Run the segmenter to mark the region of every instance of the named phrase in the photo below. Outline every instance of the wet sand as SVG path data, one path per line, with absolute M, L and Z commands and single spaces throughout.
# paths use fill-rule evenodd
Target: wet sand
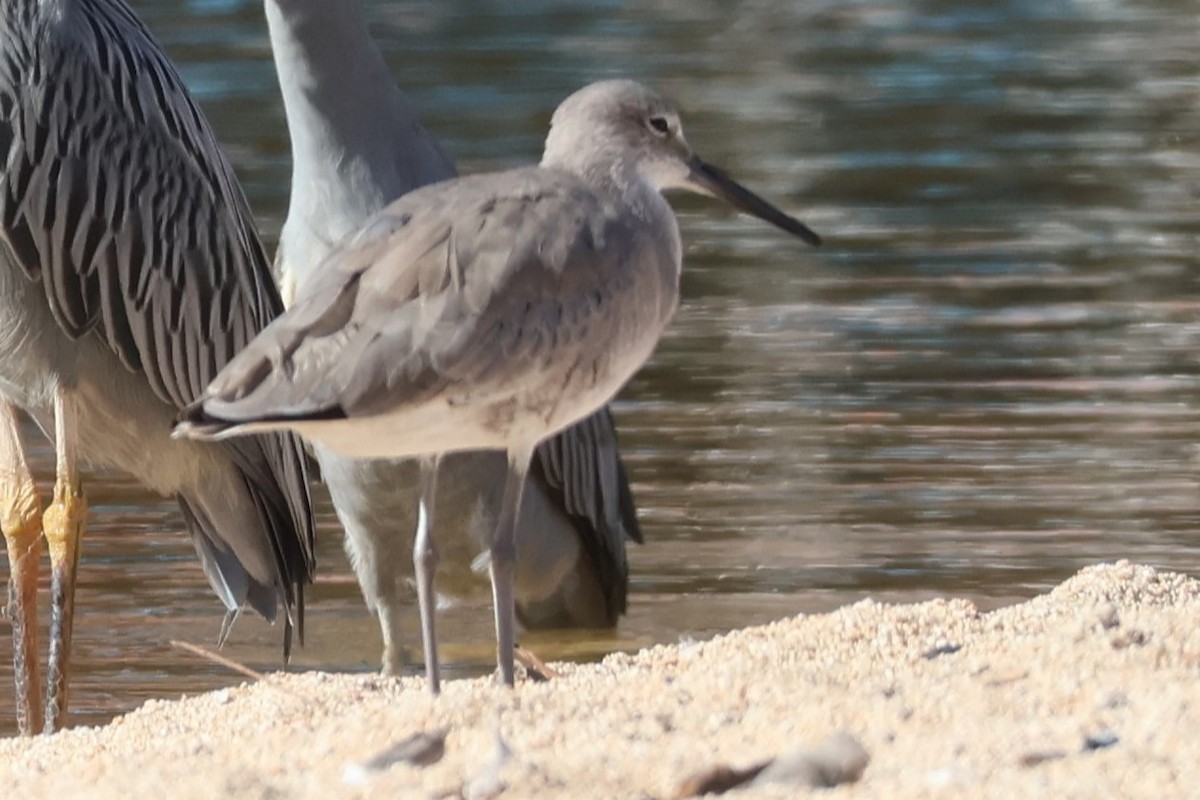
M 984 614 L 962 599 L 893 606 L 864 601 L 828 614 L 795 617 L 719 637 L 612 656 L 597 664 L 553 664 L 560 676 L 542 683 L 525 676 L 511 692 L 486 679 L 450 681 L 439 699 L 428 696 L 419 677 L 399 679 L 318 673 L 267 676 L 264 680 L 177 701 L 152 701 L 103 727 L 74 729 L 52 737 L 0 740 L 0 793 L 5 797 L 333 798 L 354 797 L 670 798 L 678 795 L 689 776 L 721 764 L 743 769 L 800 748 L 816 747 L 836 732 L 864 747 L 868 758 L 859 780 L 830 789 L 799 788 L 786 782 L 735 789 L 729 797 L 794 797 L 814 791 L 830 797 L 1187 797 L 1200 792 L 1200 652 L 1200 583 L 1184 576 L 1120 562 L 1086 569 L 1042 597 Z M 434 739 L 407 743 L 409 760 L 388 748 L 422 732 Z

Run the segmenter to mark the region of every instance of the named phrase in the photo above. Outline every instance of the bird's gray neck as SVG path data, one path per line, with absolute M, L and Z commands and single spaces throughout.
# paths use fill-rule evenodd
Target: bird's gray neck
M 381 54 L 369 35 L 360 0 L 264 0 L 271 42 L 286 112 L 293 154 L 293 183 L 290 209 L 281 244 L 287 265 L 306 272 L 306 261 L 319 261 L 328 247 L 395 198 L 417 186 L 453 175 L 453 166 L 419 124 L 409 100 L 399 91 Z
M 373 185 L 368 168 L 386 159 L 386 143 L 376 133 L 392 105 L 405 102 L 395 87 L 382 56 L 368 34 L 359 0 L 264 0 L 273 54 L 285 107 L 293 153 L 295 188 L 293 198 L 305 196 L 303 182 L 315 179 L 331 180 L 348 169 L 365 172 L 357 177 L 344 175 L 333 183 L 357 182 L 356 192 L 382 193 L 385 188 Z
M 627 152 L 601 136 L 588 139 L 581 138 L 567 145 L 553 138 L 547 140 L 547 147 L 540 166 L 569 172 L 579 176 L 590 186 L 617 194 L 627 198 L 639 196 L 647 192 L 657 193 L 638 173 L 636 161 L 629 157 Z
M 578 139 L 575 147 L 566 146 L 566 140 L 551 136 L 548 141 L 540 167 L 573 173 L 581 178 L 591 189 L 612 193 L 623 206 L 653 230 L 670 232 L 666 242 L 671 256 L 660 264 L 667 270 L 667 280 L 677 280 L 682 250 L 675 215 L 662 193 L 639 169 L 637 159 L 630 156 L 630 151 L 610 143 L 614 140 L 601 136 Z

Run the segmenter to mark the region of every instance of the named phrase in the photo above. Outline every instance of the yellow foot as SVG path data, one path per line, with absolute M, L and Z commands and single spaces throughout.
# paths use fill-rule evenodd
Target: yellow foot
M 26 481 L 21 480 L 20 474 L 10 474 L 0 469 L 0 527 L 11 549 L 13 540 L 26 535 L 34 539 L 40 537 L 41 504 L 31 477 Z
M 23 497 L 11 498 L 6 490 L 0 497 L 0 524 L 6 543 L 10 569 L 8 600 L 8 615 L 11 621 L 12 633 L 15 697 L 18 728 L 22 735 L 32 735 L 42 729 L 42 701 L 38 662 L 37 596 L 41 550 L 41 518 L 39 501 L 32 491 L 18 492 Z
M 56 568 L 68 560 L 73 563 L 77 562 L 79 541 L 88 515 L 88 505 L 82 493 L 72 495 L 67 492 L 56 489 L 53 501 L 45 511 L 42 520 L 52 568 Z
M 73 624 L 76 570 L 79 557 L 79 546 L 87 514 L 87 504 L 81 493 L 72 493 L 56 488 L 54 500 L 43 515 L 43 526 L 51 563 L 51 617 L 46 696 L 45 733 L 52 733 L 65 726 L 67 712 L 71 646 Z

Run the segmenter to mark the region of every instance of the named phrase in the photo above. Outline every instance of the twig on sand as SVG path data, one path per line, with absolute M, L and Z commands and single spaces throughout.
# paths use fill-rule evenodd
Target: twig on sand
M 265 680 L 265 675 L 242 664 L 208 649 L 191 643 L 178 640 L 171 640 L 170 645 L 178 648 L 200 657 L 257 681 Z
M 515 659 L 527 669 L 532 679 L 536 681 L 547 681 L 561 676 L 561 674 L 548 665 L 535 654 L 519 644 L 515 644 L 514 649 Z
M 274 691 L 286 696 L 308 702 L 312 701 L 311 697 L 305 693 L 285 684 L 281 685 L 278 681 L 271 681 L 269 675 L 255 670 L 241 663 L 217 653 L 207 648 L 188 642 L 177 640 L 170 640 L 170 645 L 202 658 L 246 677 Z

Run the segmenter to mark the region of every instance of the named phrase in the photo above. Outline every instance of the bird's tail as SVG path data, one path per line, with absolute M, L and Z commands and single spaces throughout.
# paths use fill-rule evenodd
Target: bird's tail
M 281 604 L 285 611 L 285 659 L 289 655 L 293 627 L 303 642 L 303 588 L 312 581 L 315 569 L 314 552 L 315 529 L 305 457 L 298 440 L 291 435 L 277 434 L 239 438 L 219 445 L 229 456 L 225 467 L 205 474 L 195 484 L 183 488 L 177 496 L 207 579 L 230 613 L 235 613 L 247 605 L 272 622 Z
M 221 440 L 240 433 L 238 422 L 212 416 L 205 409 L 206 398 L 202 397 L 178 411 L 171 433 L 172 439 L 192 439 L 206 441 Z
M 292 436 L 284 433 L 294 423 L 302 422 L 346 419 L 345 414 L 340 408 L 334 407 L 300 415 L 263 416 L 259 418 L 232 420 L 212 415 L 205 408 L 206 399 L 200 399 L 178 412 L 171 434 L 173 439 L 192 439 L 204 441 L 219 441 L 256 434 Z
M 235 424 L 217 420 L 205 421 L 180 420 L 176 423 L 171 434 L 172 438 L 181 439 L 192 439 L 206 441 L 217 441 L 234 435 Z
M 286 421 L 265 420 L 245 421 L 232 421 L 210 416 L 197 406 L 191 406 L 179 414 L 171 432 L 171 438 L 213 442 L 222 442 L 241 437 L 259 436 L 274 437 L 291 435 L 286 433 L 287 425 Z M 192 409 L 196 409 L 194 413 L 188 414 Z

